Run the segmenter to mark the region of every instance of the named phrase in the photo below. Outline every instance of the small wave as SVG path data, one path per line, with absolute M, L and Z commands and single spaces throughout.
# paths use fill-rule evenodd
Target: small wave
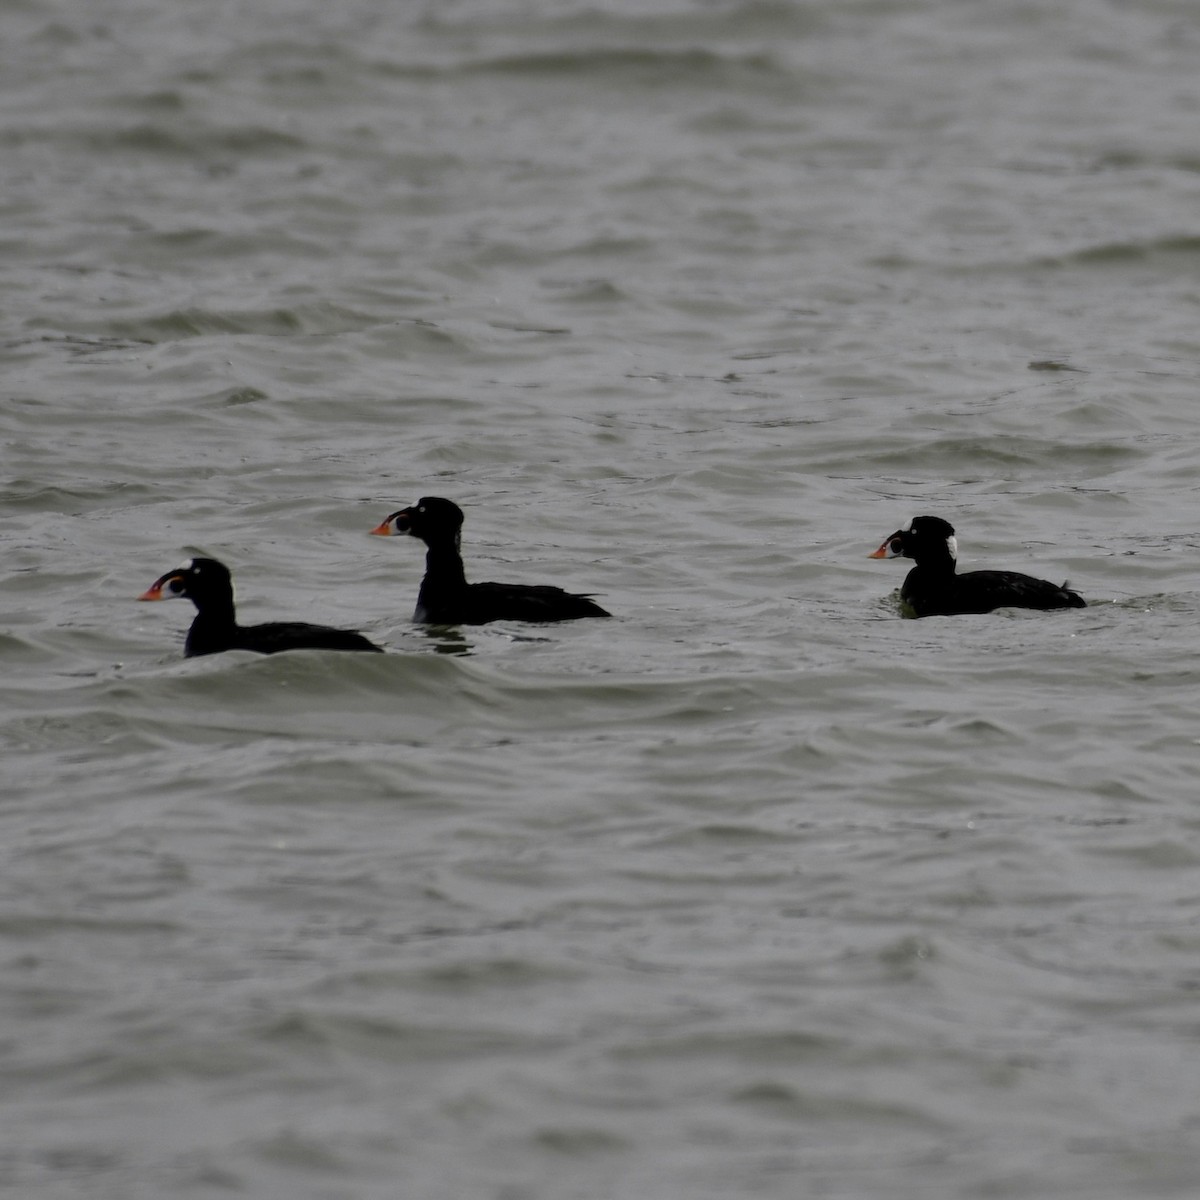
M 172 310 L 135 319 L 116 320 L 109 323 L 107 339 L 115 344 L 152 344 L 221 335 L 252 335 L 272 337 L 325 336 L 361 332 L 394 322 L 382 320 L 375 315 L 333 304 L 315 303 L 301 306 L 235 310 L 194 307 Z
M 1063 255 L 1049 256 L 1035 261 L 1035 266 L 1061 267 L 1074 265 L 1089 266 L 1097 265 L 1102 266 L 1153 261 L 1157 264 L 1185 270 L 1190 274 L 1195 268 L 1191 260 L 1200 254 L 1200 236 L 1188 235 L 1172 235 L 1163 237 L 1131 241 L 1108 242 L 1080 248 Z
M 744 85 L 748 80 L 787 78 L 791 75 L 767 54 L 723 55 L 700 49 L 671 50 L 611 47 L 585 51 L 565 50 L 495 57 L 464 63 L 455 73 L 519 75 L 533 77 L 569 76 L 573 81 L 583 77 L 599 78 L 615 82 L 619 79 L 632 79 L 648 87 L 673 87 L 688 83 L 709 86 L 715 83 Z
M 65 135 L 95 151 L 141 151 L 151 153 L 202 157 L 223 154 L 258 157 L 280 153 L 291 153 L 306 148 L 307 142 L 294 134 L 259 126 L 232 126 L 225 128 L 211 126 L 147 122 L 122 128 L 104 128 L 80 130 Z

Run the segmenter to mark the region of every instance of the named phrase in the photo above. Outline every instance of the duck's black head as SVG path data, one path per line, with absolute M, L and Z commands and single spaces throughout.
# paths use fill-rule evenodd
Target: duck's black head
M 233 588 L 231 575 L 227 568 L 215 559 L 200 557 L 189 559 L 173 570 L 162 575 L 137 599 L 146 601 L 171 599 L 180 597 L 191 599 L 199 610 L 215 603 L 228 603 L 232 602 Z
M 931 516 L 919 516 L 913 518 L 907 525 L 888 536 L 876 551 L 868 557 L 877 558 L 909 557 L 919 563 L 957 563 L 957 545 L 954 528 L 945 520 Z
M 426 497 L 419 500 L 413 505 L 390 514 L 382 523 L 370 532 L 382 536 L 398 536 L 406 534 L 424 541 L 427 545 L 449 541 L 457 544 L 464 518 L 462 510 L 452 501 L 436 497 Z

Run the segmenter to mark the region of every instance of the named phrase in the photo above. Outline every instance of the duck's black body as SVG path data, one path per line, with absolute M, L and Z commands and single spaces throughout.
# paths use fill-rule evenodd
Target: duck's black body
M 463 512 L 450 500 L 427 496 L 412 506 L 390 514 L 372 533 L 382 536 L 411 535 L 427 545 L 426 572 L 421 584 L 413 617 L 414 622 L 441 625 L 480 624 L 502 620 L 546 623 L 590 617 L 611 616 L 586 594 L 571 594 L 556 586 L 491 583 L 467 583 L 460 548 Z
M 870 558 L 909 557 L 917 562 L 901 586 L 901 599 L 916 616 L 984 614 L 1006 606 L 1044 610 L 1085 607 L 1084 599 L 1069 588 L 1017 572 L 986 570 L 958 574 L 956 570 L 957 545 L 953 527 L 938 517 L 915 517 L 906 527 L 890 535 Z
M 195 604 L 197 613 L 186 639 L 185 656 L 192 657 L 239 649 L 265 654 L 301 649 L 382 652 L 360 633 L 301 622 L 273 622 L 250 626 L 237 625 L 231 575 L 225 566 L 214 559 L 194 558 L 159 578 L 139 599 L 155 601 L 185 596 Z

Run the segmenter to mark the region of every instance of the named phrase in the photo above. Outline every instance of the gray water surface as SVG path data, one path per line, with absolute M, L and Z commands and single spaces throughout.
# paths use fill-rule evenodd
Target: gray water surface
M 167 4 L 150 0 L 25 0 L 0 8 L 0 336 L 5 552 L 0 577 L 0 1129 L 0 1187 L 33 1197 L 497 1200 L 1192 1198 L 1200 1189 L 1200 979 L 1197 698 L 1200 237 L 1196 10 L 1186 2 L 524 2 Z M 409 623 L 423 562 L 418 543 L 365 536 L 385 514 L 428 493 L 462 504 L 469 574 L 597 592 L 615 620 L 429 631 Z M 904 567 L 865 556 L 919 511 L 954 522 L 963 562 L 1069 579 L 1092 603 L 1082 611 L 903 621 L 894 598 Z M 157 575 L 199 550 L 231 565 L 244 620 L 300 619 L 361 628 L 390 654 L 181 657 L 191 607 L 134 602 Z

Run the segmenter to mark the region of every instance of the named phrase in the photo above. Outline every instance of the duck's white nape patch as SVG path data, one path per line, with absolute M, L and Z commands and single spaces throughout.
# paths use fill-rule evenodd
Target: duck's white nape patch
M 957 561 L 957 541 L 956 536 L 951 535 L 946 538 L 947 551 L 953 560 Z

